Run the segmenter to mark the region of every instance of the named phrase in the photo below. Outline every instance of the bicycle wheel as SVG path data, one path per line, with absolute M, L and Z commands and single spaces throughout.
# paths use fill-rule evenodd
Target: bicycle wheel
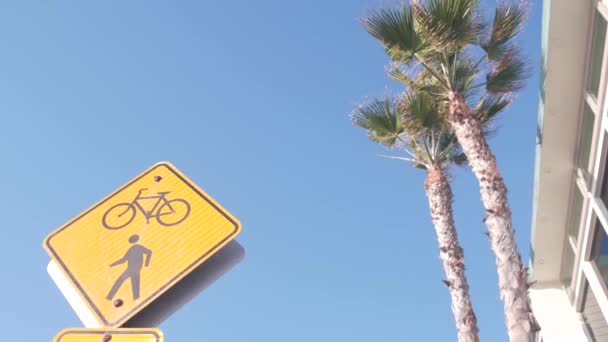
M 134 219 L 136 212 L 134 205 L 130 203 L 120 203 L 113 206 L 107 210 L 104 214 L 102 219 L 102 223 L 104 227 L 110 230 L 117 230 L 122 228 L 128 225 Z
M 188 216 L 190 212 L 190 207 L 189 203 L 185 200 L 181 199 L 173 199 L 164 203 L 158 210 L 156 218 L 159 224 L 166 226 L 173 226 L 178 224 L 184 221 Z

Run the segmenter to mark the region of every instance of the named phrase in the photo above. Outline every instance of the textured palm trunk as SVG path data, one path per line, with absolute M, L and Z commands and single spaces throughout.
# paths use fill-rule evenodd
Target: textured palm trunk
M 459 342 L 479 342 L 477 322 L 469 295 L 469 289 L 465 274 L 464 258 L 463 251 L 459 243 L 452 212 L 452 193 L 448 178 L 440 167 L 428 169 L 428 173 L 425 183 L 425 187 L 429 203 L 432 220 L 436 231 L 440 253 L 446 278 L 444 282 L 449 289 L 452 302 L 452 309 L 455 319 Z
M 449 120 L 451 124 L 475 175 L 479 182 L 481 198 L 486 211 L 485 223 L 487 227 L 492 250 L 496 257 L 496 264 L 498 275 L 500 295 L 504 305 L 504 314 L 508 332 L 511 342 L 534 342 L 535 334 L 539 329 L 531 310 L 528 289 L 527 269 L 523 266 L 514 237 L 514 229 L 512 224 L 511 213 L 508 203 L 506 187 L 497 165 L 496 160 L 486 140 L 480 123 L 472 110 L 458 93 L 449 93 L 450 113 Z

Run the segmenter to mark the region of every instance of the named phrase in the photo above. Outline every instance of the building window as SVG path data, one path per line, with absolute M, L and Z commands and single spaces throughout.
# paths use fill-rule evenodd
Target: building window
M 596 219 L 595 230 L 593 240 L 593 245 L 591 255 L 593 261 L 600 272 L 601 277 L 606 285 L 608 282 L 608 237 L 604 228 L 599 220 L 600 219 Z
M 608 326 L 597 301 L 593 293 L 587 284 L 585 284 L 583 298 L 583 303 L 582 316 L 591 339 L 591 341 L 596 342 L 606 341 L 608 338 Z
M 608 208 L 608 162 L 607 160 L 604 166 L 604 170 L 602 182 L 601 193 L 600 192 L 601 199 L 605 207 Z M 604 141 L 608 143 L 608 135 L 604 134 Z
M 574 240 L 576 242 L 578 238 L 579 232 L 580 223 L 582 212 L 583 202 L 584 198 L 579 189 L 575 184 L 572 198 L 570 218 L 568 223 L 569 227 L 569 234 Z
M 583 170 L 585 175 L 589 174 L 588 173 L 588 168 L 592 141 L 595 116 L 589 105 L 585 102 L 582 119 L 582 125 L 580 135 L 579 150 L 578 159 L 577 163 L 579 168 Z
M 572 283 L 575 258 L 575 255 L 569 243 L 566 243 L 564 249 L 564 253 L 562 265 L 561 274 L 562 283 L 566 289 L 566 293 L 567 292 L 571 300 L 573 299 L 573 288 Z
M 606 32 L 606 22 L 600 13 L 596 11 L 595 15 L 590 56 L 587 85 L 587 92 L 597 101 L 599 90 L 601 76 L 601 72 Z

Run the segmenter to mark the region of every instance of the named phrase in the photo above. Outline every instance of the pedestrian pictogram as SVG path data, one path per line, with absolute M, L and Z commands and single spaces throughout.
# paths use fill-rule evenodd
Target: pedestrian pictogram
M 240 234 L 240 223 L 229 213 L 172 165 L 168 163 L 159 163 L 146 171 L 49 235 L 44 242 L 44 247 L 78 294 L 101 327 L 118 327 L 146 306 Z
M 159 329 L 143 328 L 101 329 L 73 328 L 65 329 L 57 334 L 52 342 L 164 342 L 163 334 Z
M 142 267 L 142 262 L 145 256 L 145 264 L 146 268 L 149 264 L 152 253 L 150 250 L 136 243 L 139 239 L 139 235 L 132 235 L 129 239 L 129 243 L 133 244 L 122 258 L 110 264 L 110 268 L 126 262 L 128 267 L 126 269 L 115 282 L 106 298 L 107 300 L 112 300 L 123 283 L 128 279 L 130 279 L 132 290 L 132 294 L 133 300 L 137 300 L 139 297 L 140 275 Z

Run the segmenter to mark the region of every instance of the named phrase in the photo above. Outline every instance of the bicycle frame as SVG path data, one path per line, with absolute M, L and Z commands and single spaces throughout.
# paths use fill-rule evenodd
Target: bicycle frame
M 140 189 L 138 194 L 135 199 L 130 203 L 137 208 L 143 213 L 145 217 L 147 222 L 149 223 L 149 219 L 151 218 L 174 213 L 173 209 L 166 198 L 166 193 L 161 193 L 160 195 L 148 196 L 140 196 L 144 190 L 149 190 L 146 188 Z M 137 201 L 142 199 L 158 199 L 150 211 L 146 211 L 141 204 Z M 161 213 L 159 212 L 155 214 L 154 213 L 159 206 L 159 204 L 165 204 L 171 209 L 171 213 Z

